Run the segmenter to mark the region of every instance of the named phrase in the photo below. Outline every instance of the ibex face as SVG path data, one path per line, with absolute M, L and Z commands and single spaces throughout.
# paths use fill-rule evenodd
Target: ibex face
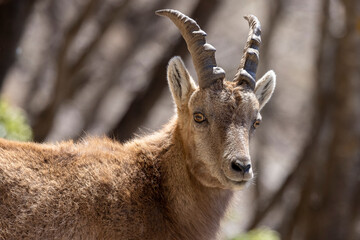
M 230 189 L 242 187 L 253 177 L 253 173 L 249 153 L 249 143 L 250 137 L 260 123 L 261 119 L 260 111 L 270 98 L 274 90 L 276 78 L 273 70 L 266 73 L 259 81 L 255 82 L 255 76 L 258 59 L 258 49 L 260 42 L 260 25 L 255 16 L 248 16 L 250 27 L 249 37 L 244 50 L 244 55 L 241 60 L 239 69 L 233 81 L 225 81 L 225 72 L 215 64 L 215 48 L 205 41 L 205 32 L 201 30 L 195 21 L 177 11 L 171 10 L 161 10 L 156 13 L 169 17 L 179 28 L 187 44 L 193 60 L 198 77 L 199 87 L 197 87 L 179 57 L 175 57 L 170 60 L 168 70 L 168 82 L 177 107 L 178 119 L 178 124 L 186 154 L 186 159 L 189 171 L 203 184 L 210 187 L 230 188 Z

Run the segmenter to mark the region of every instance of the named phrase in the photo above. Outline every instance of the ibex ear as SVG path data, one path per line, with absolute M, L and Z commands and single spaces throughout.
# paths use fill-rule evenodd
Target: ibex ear
M 176 56 L 171 59 L 168 66 L 167 71 L 167 77 L 169 86 L 173 97 L 176 104 L 179 109 L 182 105 L 187 103 L 189 99 L 191 93 L 195 90 L 196 86 L 194 82 L 180 57 Z
M 275 71 L 270 70 L 259 80 L 256 82 L 255 91 L 254 91 L 260 105 L 260 110 L 264 107 L 271 97 L 275 88 L 276 82 L 276 76 L 274 72 Z

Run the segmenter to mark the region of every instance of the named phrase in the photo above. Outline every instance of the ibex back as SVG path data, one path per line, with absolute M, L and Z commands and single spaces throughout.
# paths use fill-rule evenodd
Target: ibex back
M 240 189 L 251 181 L 253 174 L 249 151 L 249 139 L 261 120 L 260 111 L 272 95 L 275 85 L 275 75 L 271 70 L 256 82 L 255 75 L 258 61 L 260 38 L 260 25 L 256 17 L 248 16 L 250 31 L 238 71 L 233 81 L 225 81 L 225 73 L 215 62 L 215 48 L 205 41 L 205 32 L 201 30 L 195 21 L 175 10 L 161 10 L 156 13 L 170 18 L 180 30 L 191 53 L 197 74 L 199 86 L 196 85 L 179 57 L 175 57 L 170 60 L 168 68 L 168 81 L 172 95 L 176 105 L 176 115 L 163 129 L 151 135 L 135 139 L 123 144 L 104 138 L 89 138 L 76 143 L 66 142 L 53 145 L 49 144 L 22 143 L 0 140 L 0 239 L 208 239 L 216 238 L 220 223 L 234 190 Z

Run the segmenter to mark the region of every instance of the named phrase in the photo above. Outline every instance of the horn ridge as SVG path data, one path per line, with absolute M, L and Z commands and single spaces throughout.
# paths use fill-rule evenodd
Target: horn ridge
M 205 88 L 209 86 L 217 80 L 225 78 L 225 71 L 221 68 L 217 66 L 215 57 L 215 53 L 216 49 L 210 44 L 206 42 L 206 32 L 201 29 L 195 20 L 176 10 L 169 9 L 157 10 L 156 13 L 157 15 L 164 16 L 168 17 L 179 29 L 187 45 L 187 47 L 192 57 L 195 68 L 198 78 L 200 88 Z
M 234 78 L 234 81 L 246 80 L 249 84 L 252 89 L 256 88 L 255 87 L 256 81 L 256 74 L 258 65 L 259 57 L 259 49 L 261 41 L 261 26 L 259 21 L 256 16 L 252 15 L 248 15 L 243 17 L 248 21 L 249 25 L 249 32 L 248 36 L 247 41 L 244 48 L 244 53 L 241 59 L 239 67 L 237 72 Z

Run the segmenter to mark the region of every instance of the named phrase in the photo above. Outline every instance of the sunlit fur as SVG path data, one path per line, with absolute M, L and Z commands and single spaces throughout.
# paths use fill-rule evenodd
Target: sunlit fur
M 249 150 L 249 138 L 253 131 L 252 124 L 259 115 L 259 103 L 253 91 L 246 85 L 238 86 L 234 83 L 220 80 L 207 89 L 198 89 L 188 74 L 180 58 L 173 58 L 170 63 L 168 71 L 168 80 L 177 108 L 177 114 L 163 129 L 151 135 L 135 139 L 123 144 L 104 138 L 87 138 L 77 143 L 69 142 L 53 144 L 20 143 L 0 139 L 0 239 L 190 239 L 214 239 L 234 189 L 240 188 L 252 177 L 252 173 L 244 176 L 231 170 L 230 162 L 234 157 L 250 161 Z M 195 111 L 202 112 L 208 121 L 198 124 L 192 119 Z

